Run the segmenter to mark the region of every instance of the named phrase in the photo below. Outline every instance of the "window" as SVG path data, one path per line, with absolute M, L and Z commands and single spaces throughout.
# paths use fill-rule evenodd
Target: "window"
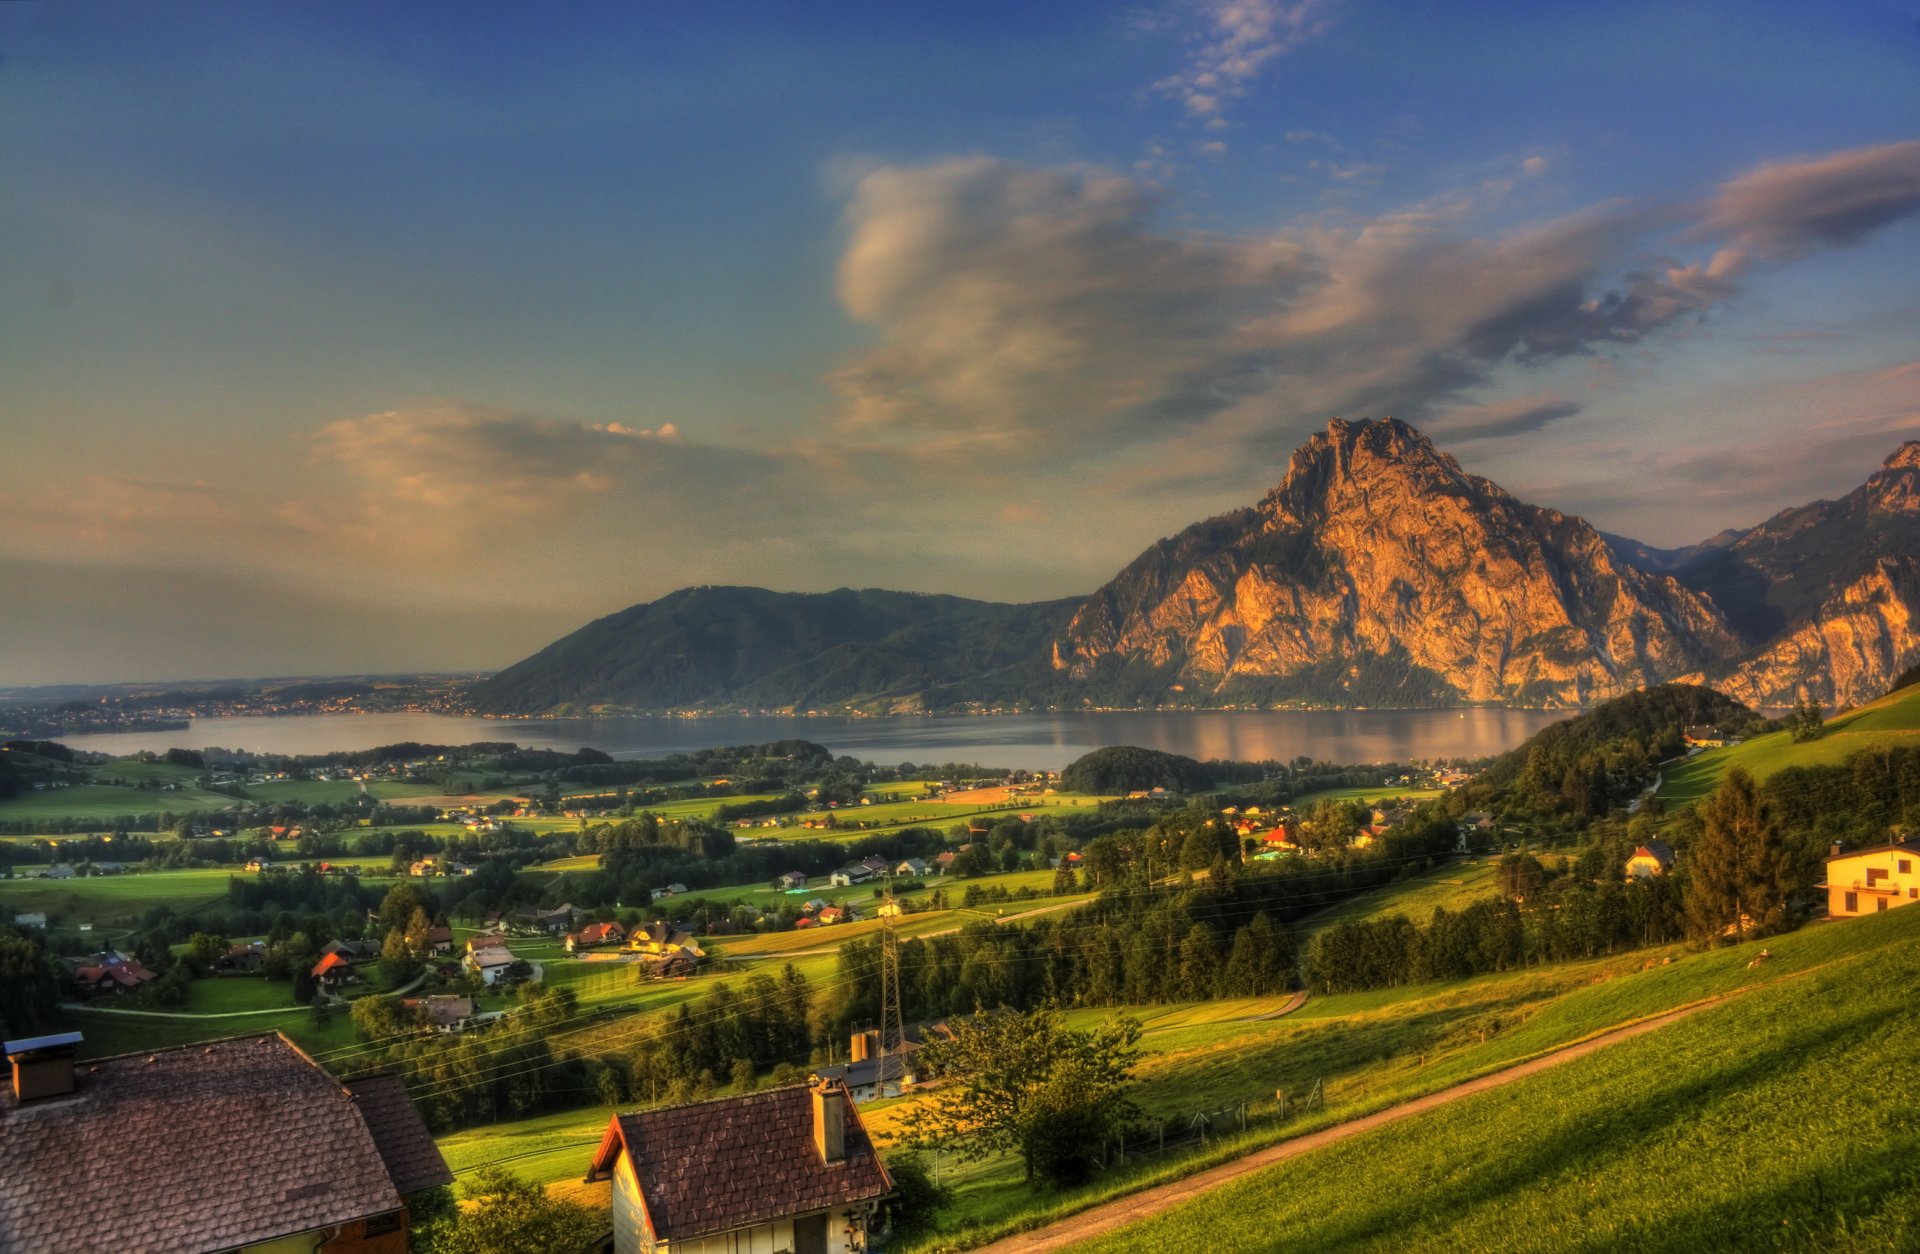
M 1902 875 L 1906 875 L 1911 873 L 1911 861 L 1907 859 L 1900 859 L 1898 862 L 1898 872 Z
M 1869 867 L 1866 871 L 1866 884 L 1870 888 L 1883 879 L 1887 878 L 1890 873 L 1885 868 Z
M 401 1225 L 404 1212 L 396 1211 L 370 1218 L 363 1224 L 363 1235 L 372 1236 L 397 1231 Z
M 1887 901 L 1885 897 L 1877 898 L 1876 905 L 1877 910 L 1883 912 L 1887 909 Z
M 1844 911 L 1849 914 L 1858 912 L 1857 893 L 1850 891 L 1845 893 L 1844 898 Z

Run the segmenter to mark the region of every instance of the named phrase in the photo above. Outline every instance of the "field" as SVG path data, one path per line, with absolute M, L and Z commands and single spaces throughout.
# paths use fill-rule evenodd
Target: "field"
M 1321 790 L 1304 794 L 1294 799 L 1290 804 L 1297 812 L 1320 801 L 1343 801 L 1375 804 L 1391 800 L 1405 800 L 1414 801 L 1429 800 L 1444 795 L 1445 790 L 1438 788 L 1417 788 L 1382 786 L 1366 786 Z
M 1871 932 L 1854 921 L 1814 926 L 1768 942 L 1775 957 L 1756 972 L 1746 965 L 1758 948 L 1750 945 L 1700 955 L 1679 946 L 1442 984 L 1315 998 L 1282 1019 L 1208 1023 L 1223 1006 L 1143 1007 L 1133 1012 L 1150 1026 L 1138 1097 L 1148 1112 L 1176 1116 L 1248 1102 L 1256 1115 L 1269 1108 L 1275 1088 L 1298 1097 L 1320 1082 L 1327 1098 L 1324 1109 L 1284 1122 L 1256 1122 L 1245 1132 L 1227 1136 L 1204 1152 L 1126 1167 L 1081 1190 L 1039 1195 L 1022 1186 L 1010 1160 L 961 1178 L 959 1203 L 945 1222 L 947 1233 L 909 1249 L 959 1248 L 1024 1228 L 1303 1132 L 1341 1122 L 1485 1074 L 1622 1025 L 1700 1001 L 1763 987 L 1793 987 L 1815 972 L 1845 967 L 1856 981 L 1885 955 L 1912 949 L 1920 934 L 1920 909 L 1878 917 Z M 862 1109 L 870 1127 L 883 1135 L 897 1123 L 903 1102 Z M 1197 1240 L 1184 1248 L 1243 1248 L 1224 1234 L 1219 1241 Z M 1079 1011 L 1069 1017 L 1083 1027 L 1109 1012 Z M 1149 1248 L 1166 1238 L 1158 1232 L 1129 1248 Z M 1740 1051 L 1723 1040 L 1717 1048 L 1731 1056 Z M 1301 1240 L 1298 1248 L 1320 1248 L 1314 1240 Z M 1675 1027 L 1645 1038 L 1656 1043 Z
M 1424 925 L 1438 906 L 1455 912 L 1495 894 L 1495 859 L 1476 859 L 1457 862 L 1399 881 L 1372 889 L 1302 919 L 1300 930 L 1318 931 L 1337 923 L 1361 921 L 1394 913 L 1403 914 L 1415 922 Z
M 1785 730 L 1760 735 L 1738 745 L 1706 750 L 1666 769 L 1658 796 L 1676 806 L 1696 801 L 1711 793 L 1727 770 L 1738 764 L 1761 780 L 1791 765 L 1836 765 L 1855 752 L 1897 744 L 1920 745 L 1920 684 L 1828 720 L 1824 733 L 1817 740 L 1796 744 Z
M 1775 947 L 1804 960 L 1727 1003 L 1545 1073 L 1319 1150 L 1077 1249 L 1100 1254 L 1147 1248 L 1277 1249 L 1911 1249 L 1920 1243 L 1920 1122 L 1911 1113 L 1920 1103 L 1920 1017 L 1911 1012 L 1909 991 L 1920 977 L 1919 910 L 1814 928 Z M 1696 966 L 1724 976 L 1725 961 L 1702 960 Z M 1393 1188 L 1353 1187 L 1354 1182 L 1387 1180 Z
M 18 878 L 0 881 L 0 910 L 46 912 L 52 925 L 65 930 L 86 922 L 98 927 L 127 927 L 137 924 L 142 913 L 155 906 L 166 905 L 178 913 L 189 913 L 195 906 L 226 898 L 229 877 L 240 872 L 233 868 L 200 868 L 151 872 L 129 872 L 115 875 L 53 880 Z

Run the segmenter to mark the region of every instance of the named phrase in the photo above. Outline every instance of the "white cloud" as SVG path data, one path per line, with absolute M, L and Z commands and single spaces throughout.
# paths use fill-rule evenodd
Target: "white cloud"
M 1180 102 L 1186 113 L 1196 119 L 1216 119 L 1227 102 L 1243 96 L 1272 62 L 1325 32 L 1331 24 L 1331 5 L 1324 0 L 1218 0 L 1203 7 L 1207 28 L 1182 70 L 1154 84 L 1156 90 Z

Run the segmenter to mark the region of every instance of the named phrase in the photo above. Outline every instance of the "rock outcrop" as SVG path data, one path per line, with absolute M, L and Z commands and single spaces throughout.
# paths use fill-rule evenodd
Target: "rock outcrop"
M 1519 501 L 1488 480 L 1469 475 L 1414 429 L 1392 419 L 1354 423 L 1336 420 L 1295 453 L 1283 483 L 1254 508 L 1212 519 L 1155 546 L 1081 606 L 1053 647 L 1053 666 L 1082 681 L 1129 670 L 1164 680 L 1168 689 L 1218 699 L 1280 696 L 1351 703 L 1514 702 L 1575 705 L 1658 683 L 1726 657 L 1737 645 L 1715 605 L 1670 577 L 1628 565 L 1585 520 Z

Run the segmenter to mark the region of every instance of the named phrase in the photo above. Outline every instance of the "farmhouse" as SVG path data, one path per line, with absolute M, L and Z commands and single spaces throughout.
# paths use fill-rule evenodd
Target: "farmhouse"
M 475 1006 L 473 999 L 467 996 L 434 994 L 423 998 L 407 998 L 402 1001 L 402 1006 L 419 1014 L 426 1023 L 442 1033 L 450 1034 L 463 1031 L 474 1024 Z
M 78 962 L 72 967 L 72 975 L 77 986 L 85 992 L 119 994 L 134 990 L 156 978 L 156 974 L 135 959 L 110 949 Z
M 340 952 L 328 952 L 312 968 L 311 975 L 323 988 L 336 988 L 360 980 L 351 961 Z
M 806 874 L 796 870 L 781 875 L 776 882 L 778 888 L 785 890 L 807 887 L 808 879 Z
M 1683 739 L 1688 745 L 1698 747 L 1719 747 L 1728 743 L 1727 739 L 1717 728 L 1707 725 L 1694 725 L 1686 728 L 1683 733 Z
M 9 1168 L 0 1174 L 0 1248 L 18 1254 L 59 1254 L 79 1250 L 325 1251 L 329 1254 L 406 1254 L 407 1195 L 453 1179 L 398 1078 L 386 1074 L 341 1085 L 278 1033 L 160 1049 L 75 1065 L 76 1033 L 6 1043 L 14 1087 L 0 1099 Z
M 469 970 L 480 976 L 484 984 L 492 987 L 518 959 L 499 937 L 479 938 L 470 941 L 466 964 Z M 496 943 L 481 945 L 475 943 L 484 938 Z
M 878 1203 L 892 1192 L 892 1183 L 843 1084 L 819 1080 L 736 1097 L 615 1116 L 589 1167 L 587 1181 L 613 1180 L 614 1254 L 719 1254 L 752 1250 L 786 1250 L 798 1254 L 850 1254 L 864 1250 Z M 731 1171 L 688 1169 L 694 1163 L 734 1163 L 751 1169 Z
M 1673 867 L 1675 860 L 1674 851 L 1665 841 L 1655 839 L 1637 847 L 1625 865 L 1625 877 L 1630 878 L 1650 878 L 1667 874 Z
M 1920 901 L 1920 841 L 1910 839 L 1855 851 L 1836 852 L 1825 860 L 1829 916 L 1837 918 L 1878 912 Z
M 863 865 L 853 864 L 834 871 L 829 878 L 830 884 L 835 887 L 844 887 L 872 880 L 874 873 Z
M 910 857 L 899 863 L 895 869 L 895 874 L 902 876 L 915 877 L 923 877 L 929 874 L 929 865 L 923 860 L 916 857 Z
M 620 944 L 626 940 L 626 929 L 618 921 L 591 924 L 578 932 L 569 934 L 565 947 L 570 953 L 585 948 Z

